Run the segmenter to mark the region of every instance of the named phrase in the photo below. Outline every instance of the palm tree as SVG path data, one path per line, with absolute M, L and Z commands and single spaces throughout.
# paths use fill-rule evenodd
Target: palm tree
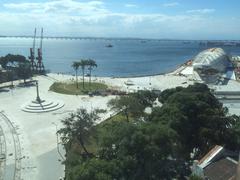
M 82 80 L 83 84 L 83 89 L 85 87 L 84 84 L 84 79 L 85 67 L 86 67 L 88 63 L 87 60 L 82 59 L 79 63 L 79 67 L 80 65 L 82 70 L 83 82 Z
M 89 85 L 91 85 L 91 81 L 92 71 L 94 67 L 97 67 L 97 65 L 95 61 L 91 59 L 88 59 L 87 63 L 89 72 Z
M 73 69 L 75 70 L 76 80 L 76 85 L 78 89 L 78 78 L 77 74 L 78 76 L 78 71 L 80 64 L 79 62 L 74 61 L 72 65 Z

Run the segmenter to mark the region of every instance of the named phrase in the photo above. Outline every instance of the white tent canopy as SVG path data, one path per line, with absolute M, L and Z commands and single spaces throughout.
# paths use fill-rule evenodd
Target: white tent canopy
M 129 79 L 125 82 L 124 83 L 129 86 L 130 85 L 134 85 L 134 82 L 131 80 Z

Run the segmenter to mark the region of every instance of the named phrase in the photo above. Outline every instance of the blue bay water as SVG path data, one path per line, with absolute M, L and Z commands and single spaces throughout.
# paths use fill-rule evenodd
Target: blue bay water
M 84 58 L 92 58 L 97 62 L 98 66 L 94 71 L 93 74 L 99 76 L 113 76 L 117 77 L 136 76 L 159 74 L 168 72 L 173 70 L 181 64 L 194 57 L 199 52 L 207 48 L 208 47 L 199 46 L 199 42 L 193 41 L 190 43 L 184 43 L 180 41 L 149 40 L 143 43 L 141 40 L 126 39 L 122 40 L 116 39 L 111 40 L 101 39 L 64 40 L 62 39 L 44 39 L 43 44 L 43 52 L 44 64 L 46 68 L 55 73 L 65 73 L 72 74 L 73 72 L 71 66 L 72 62 Z M 0 56 L 4 56 L 9 53 L 14 54 L 20 54 L 29 57 L 29 49 L 32 45 L 33 41 L 31 38 L 0 38 Z M 225 50 L 233 55 L 240 55 L 240 47 L 225 47 Z M 106 48 L 107 44 L 112 44 L 113 48 Z M 39 44 L 39 39 L 37 39 L 36 48 Z

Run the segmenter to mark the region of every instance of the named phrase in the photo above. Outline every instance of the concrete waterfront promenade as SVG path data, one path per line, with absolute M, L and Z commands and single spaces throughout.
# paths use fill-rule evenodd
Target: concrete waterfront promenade
M 62 158 L 58 151 L 56 131 L 61 127 L 61 120 L 71 112 L 75 111 L 78 108 L 83 107 L 89 110 L 96 108 L 107 108 L 106 104 L 111 97 L 96 97 L 90 98 L 87 96 L 71 96 L 53 93 L 48 91 L 50 85 L 55 81 L 51 78 L 47 78 L 43 76 L 35 77 L 39 82 L 40 96 L 44 99 L 60 100 L 65 102 L 65 106 L 62 108 L 56 111 L 44 113 L 28 113 L 21 110 L 21 106 L 25 103 L 36 99 L 36 86 L 28 87 L 18 87 L 11 89 L 7 89 L 0 93 L 0 110 L 2 115 L 0 117 L 1 135 L 1 156 L 0 173 L 4 175 L 4 180 L 18 179 L 31 180 L 57 180 L 64 176 L 64 166 L 62 163 Z M 59 145 L 61 154 L 65 155 L 62 146 Z M 101 118 L 104 119 L 110 116 L 110 113 Z M 19 161 L 21 165 L 19 167 Z
M 21 110 L 23 104 L 36 98 L 36 86 L 22 87 L 15 86 L 13 89 L 6 89 L 0 92 L 0 110 L 2 114 L 0 118 L 4 136 L 1 136 L 1 142 L 3 149 L 1 152 L 6 157 L 1 164 L 0 173 L 7 175 L 9 180 L 13 179 L 36 180 L 57 180 L 64 176 L 64 166 L 62 163 L 62 158 L 58 151 L 56 131 L 62 127 L 61 120 L 69 114 L 79 108 L 83 107 L 90 111 L 95 108 L 107 109 L 107 103 L 113 96 L 102 97 L 98 96 L 93 97 L 59 94 L 49 91 L 49 88 L 53 82 L 60 81 L 73 81 L 74 77 L 70 75 L 54 74 L 48 74 L 48 76 L 39 76 L 34 78 L 34 80 L 38 80 L 39 84 L 40 97 L 44 99 L 59 100 L 64 102 L 65 106 L 57 111 L 42 113 L 28 113 Z M 169 74 L 171 75 L 165 75 L 131 78 L 110 78 L 106 77 L 98 78 L 93 78 L 93 81 L 103 82 L 111 87 L 127 91 L 132 91 L 151 88 L 164 89 L 182 85 L 186 86 L 187 77 L 181 77 Z M 98 123 L 111 116 L 112 112 L 103 115 Z M 127 80 L 131 80 L 134 85 L 128 87 L 125 83 Z M 59 144 L 61 153 L 64 156 L 63 148 Z M 20 174 L 20 178 L 14 178 L 16 173 Z M 10 127 L 7 122 L 11 123 Z M 13 83 L 16 85 L 17 81 Z
M 49 99 L 63 102 L 66 104 L 62 108 L 52 112 L 36 113 L 28 113 L 21 110 L 22 105 L 30 101 L 35 100 L 36 96 L 36 86 L 22 87 L 16 87 L 12 89 L 7 89 L 0 92 L 0 144 L 0 173 L 3 173 L 6 180 L 16 179 L 33 180 L 58 180 L 64 176 L 64 166 L 62 163 L 62 156 L 64 156 L 64 151 L 61 145 L 57 143 L 56 131 L 62 127 L 61 120 L 69 114 L 79 108 L 85 108 L 89 111 L 95 108 L 99 108 L 109 110 L 106 103 L 115 96 L 108 96 L 104 97 L 98 96 L 91 97 L 87 96 L 80 96 L 59 94 L 49 91 L 49 88 L 54 82 L 61 81 L 69 82 L 74 81 L 74 76 L 61 74 L 49 74 L 46 76 L 38 76 L 33 79 L 39 81 L 39 87 L 40 97 L 47 100 Z M 162 90 L 179 86 L 185 87 L 195 82 L 192 75 L 186 76 L 176 75 L 185 68 L 181 68 L 176 71 L 168 74 L 144 77 L 126 78 L 94 77 L 92 81 L 99 82 L 103 82 L 112 88 L 131 92 L 139 90 L 151 89 Z M 104 114 L 97 123 L 99 123 L 111 116 L 113 112 L 108 111 L 108 113 Z M 229 84 L 240 91 L 240 83 L 233 81 L 229 81 Z M 223 90 L 228 89 L 226 85 L 219 87 L 211 87 Z M 127 85 L 126 81 L 131 81 L 133 85 Z M 232 104 L 230 104 L 234 112 L 237 111 Z M 58 151 L 58 146 L 60 149 L 60 155 Z M 14 84 L 18 83 L 17 80 Z

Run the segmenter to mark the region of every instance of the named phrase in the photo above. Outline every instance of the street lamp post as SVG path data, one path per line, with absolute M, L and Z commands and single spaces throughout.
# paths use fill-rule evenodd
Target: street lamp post
M 37 95 L 36 100 L 39 104 L 41 101 L 39 94 L 39 88 L 38 81 L 36 81 L 36 87 Z

